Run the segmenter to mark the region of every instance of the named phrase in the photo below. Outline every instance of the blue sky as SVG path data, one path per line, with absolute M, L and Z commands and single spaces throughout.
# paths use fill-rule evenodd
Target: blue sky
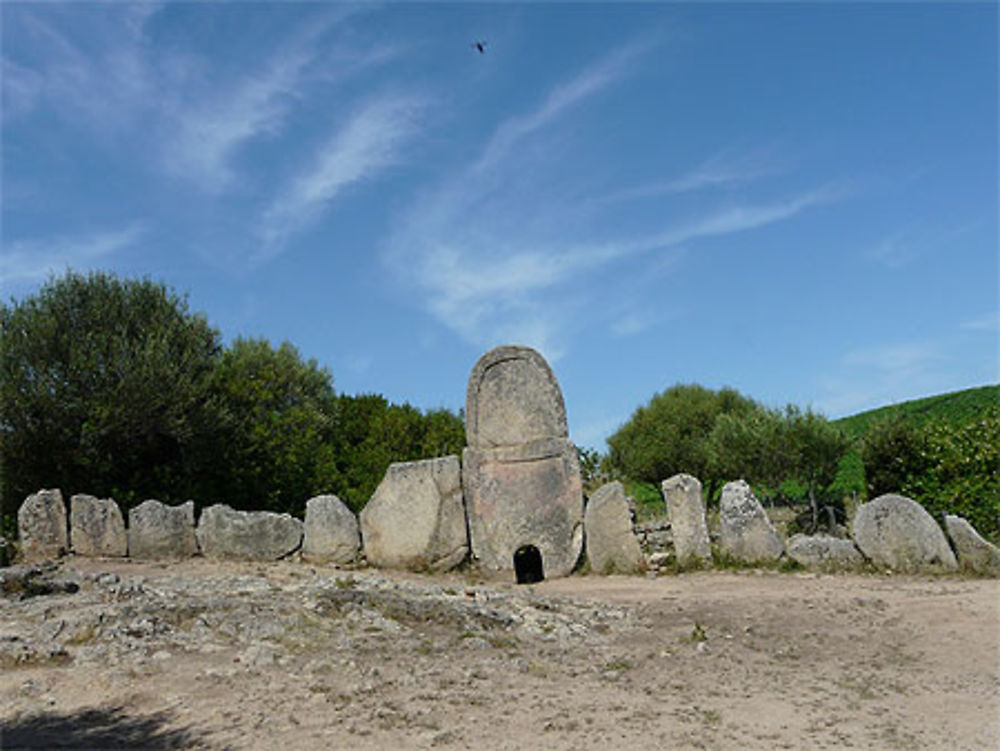
M 286 340 L 331 370 L 340 393 L 374 392 L 424 408 L 464 406 L 466 378 L 479 355 L 501 342 L 534 345 L 550 359 L 565 394 L 572 438 L 595 448 L 654 393 L 679 382 L 733 387 L 771 406 L 792 402 L 837 417 L 890 402 L 998 381 L 998 24 L 996 4 L 384 4 L 275 3 L 57 4 L 4 2 L 2 12 L 2 281 L 4 298 L 30 296 L 53 271 L 101 269 L 163 281 L 177 289 L 229 339 L 241 335 Z M 470 45 L 486 39 L 485 55 Z

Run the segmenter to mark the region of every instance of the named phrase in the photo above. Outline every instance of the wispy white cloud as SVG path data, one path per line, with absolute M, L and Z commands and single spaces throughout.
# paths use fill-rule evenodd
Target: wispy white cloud
M 343 190 L 359 182 L 371 180 L 401 160 L 401 147 L 419 134 L 421 116 L 428 103 L 425 98 L 411 94 L 379 96 L 365 103 L 347 119 L 318 151 L 308 168 L 298 175 L 265 212 L 261 228 L 261 249 L 254 260 L 260 262 L 281 253 L 290 237 L 308 227 Z
M 898 269 L 906 265 L 916 256 L 912 242 L 904 232 L 895 232 L 882 240 L 869 250 L 868 256 L 872 261 L 889 269 Z
M 570 80 L 553 88 L 538 107 L 525 114 L 508 118 L 496 129 L 475 166 L 474 171 L 481 171 L 494 165 L 522 140 L 555 122 L 569 111 L 610 86 L 628 71 L 629 63 L 643 51 L 643 45 L 634 42 L 612 52 Z
M 758 149 L 742 153 L 724 152 L 703 161 L 687 173 L 675 178 L 631 187 L 600 197 L 598 201 L 607 203 L 627 201 L 715 188 L 728 188 L 745 185 L 754 181 L 782 173 L 787 169 L 787 163 L 775 155 L 773 149 Z
M 612 51 L 573 76 L 552 86 L 534 109 L 499 121 L 476 160 L 420 195 L 389 242 L 385 264 L 396 271 L 404 269 L 402 282 L 416 291 L 424 307 L 449 328 L 477 346 L 488 346 L 507 337 L 542 348 L 549 355 L 567 350 L 567 330 L 574 328 L 573 316 L 590 306 L 583 296 L 584 276 L 605 273 L 627 258 L 644 255 L 651 264 L 660 256 L 676 263 L 681 246 L 700 239 L 746 231 L 784 220 L 810 208 L 839 199 L 844 188 L 832 185 L 770 201 L 744 201 L 716 209 L 706 208 L 698 220 L 664 222 L 664 226 L 597 234 L 590 229 L 631 198 L 625 195 L 616 205 L 603 206 L 580 195 L 581 187 L 552 155 L 550 133 L 578 114 L 580 108 L 634 71 L 648 46 L 635 42 Z M 781 169 L 780 160 L 764 150 L 736 156 L 725 154 L 703 161 L 694 171 L 656 190 L 687 191 L 710 185 L 745 183 Z M 624 336 L 652 323 L 628 316 L 627 311 L 605 311 L 601 325 Z M 617 222 L 612 215 L 605 226 L 632 227 L 630 222 Z
M 89 268 L 137 242 L 145 231 L 140 223 L 134 223 L 123 228 L 80 235 L 16 240 L 5 243 L 0 259 L 0 279 L 6 285 L 44 280 L 47 276 L 70 268 L 77 270 Z
M 513 325 L 532 331 L 536 341 L 546 341 L 550 349 L 566 348 L 557 338 L 567 304 L 566 294 L 557 294 L 585 274 L 599 270 L 628 257 L 672 250 L 704 238 L 748 231 L 790 218 L 808 208 L 833 200 L 837 191 L 820 189 L 772 203 L 731 207 L 708 214 L 700 220 L 646 235 L 616 238 L 602 243 L 573 242 L 571 237 L 560 243 L 538 243 L 518 233 L 516 220 L 509 221 L 510 236 L 486 235 L 465 228 L 480 226 L 477 208 L 434 227 L 418 222 L 397 239 L 395 263 L 400 263 L 399 253 L 404 253 L 408 278 L 420 284 L 427 306 L 441 321 L 479 346 L 496 340 Z M 621 320 L 610 325 L 621 335 L 637 332 L 638 320 Z M 482 224 L 497 224 L 491 218 Z
M 391 59 L 397 54 L 394 48 L 384 46 L 352 53 L 336 44 L 325 49 L 322 43 L 327 32 L 358 10 L 343 6 L 312 18 L 303 26 L 296 28 L 256 71 L 233 80 L 221 80 L 194 88 L 194 95 L 181 90 L 165 105 L 174 127 L 165 140 L 164 165 L 171 174 L 190 180 L 208 192 L 219 192 L 234 185 L 236 175 L 233 163 L 240 149 L 256 140 L 277 136 L 283 129 L 295 102 L 305 97 L 307 88 L 312 82 L 334 83 Z
M 42 107 L 120 147 L 128 139 L 129 147 L 153 158 L 155 168 L 213 194 L 237 184 L 235 161 L 242 147 L 281 133 L 295 102 L 305 96 L 307 86 L 317 83 L 329 85 L 392 59 L 398 51 L 387 45 L 352 52 L 348 44 L 330 43 L 329 32 L 346 18 L 366 10 L 358 6 L 336 6 L 313 13 L 288 31 L 278 31 L 275 47 L 260 50 L 252 64 L 228 66 L 193 49 L 157 45 L 148 35 L 149 25 L 165 4 L 139 3 L 126 5 L 114 4 L 86 13 L 71 5 L 57 12 L 37 12 L 28 6 L 19 7 L 13 20 L 27 43 L 2 57 L 4 119 L 17 119 Z
M 298 51 L 276 56 L 259 75 L 248 77 L 234 88 L 231 94 L 220 99 L 215 92 L 206 97 L 206 103 L 194 107 L 175 105 L 176 131 L 165 145 L 164 162 L 168 171 L 177 176 L 192 180 L 207 191 L 216 192 L 231 185 L 234 177 L 231 164 L 234 155 L 241 146 L 256 138 L 275 133 L 280 127 L 292 97 L 296 96 L 299 77 L 312 56 L 309 52 Z
M 638 249 L 644 250 L 656 247 L 676 245 L 692 240 L 750 230 L 788 219 L 809 208 L 830 203 L 842 199 L 845 189 L 831 184 L 777 201 L 739 205 L 715 211 L 702 219 L 664 232 L 638 244 Z
M 21 60 L 15 60 L 9 46 L 3 57 L 3 85 L 6 119 L 24 116 L 43 106 L 76 123 L 81 123 L 103 134 L 121 133 L 132 126 L 138 116 L 154 107 L 159 98 L 153 72 L 144 57 L 145 25 L 163 6 L 157 3 L 139 3 L 83 13 L 71 5 L 43 16 L 27 5 L 17 8 L 7 22 L 16 23 L 29 52 L 21 47 Z M 74 33 L 86 26 L 87 47 Z
M 1000 309 L 965 321 L 960 324 L 960 328 L 967 331 L 986 332 L 996 332 L 1000 331 Z

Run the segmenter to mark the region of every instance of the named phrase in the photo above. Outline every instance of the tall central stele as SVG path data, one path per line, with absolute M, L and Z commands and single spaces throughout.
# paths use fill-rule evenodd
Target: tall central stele
M 515 555 L 540 553 L 545 578 L 569 575 L 579 558 L 583 542 L 583 496 L 578 456 L 575 446 L 569 441 L 565 408 L 561 391 L 549 365 L 535 349 L 518 346 L 500 346 L 483 355 L 472 370 L 467 389 L 466 416 L 467 446 L 463 453 L 463 490 L 468 514 L 472 553 L 482 567 L 496 571 L 515 571 Z

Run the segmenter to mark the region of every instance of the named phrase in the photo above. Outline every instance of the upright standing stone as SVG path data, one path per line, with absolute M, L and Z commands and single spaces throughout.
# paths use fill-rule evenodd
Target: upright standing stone
M 941 528 L 930 514 L 914 500 L 896 494 L 886 494 L 858 507 L 852 525 L 854 539 L 860 551 L 877 566 L 908 572 L 914 572 L 927 569 L 957 570 L 957 561 Z
M 360 537 L 358 520 L 348 507 L 335 495 L 321 495 L 308 500 L 306 506 L 302 552 L 302 559 L 313 562 L 330 562 L 342 564 L 351 563 L 356 559 L 360 546 Z
M 747 562 L 775 561 L 782 555 L 784 548 L 781 537 L 771 523 L 764 510 L 745 481 L 740 480 L 728 483 L 723 488 L 720 504 L 721 530 L 720 543 L 723 550 L 736 559 Z
M 29 496 L 18 509 L 18 529 L 22 556 L 27 561 L 31 561 L 56 558 L 68 551 L 68 532 L 66 508 L 60 489 L 40 490 Z
M 202 510 L 196 533 L 199 545 L 205 557 L 264 561 L 280 559 L 299 549 L 303 535 L 303 522 L 289 515 L 265 511 L 238 511 L 224 504 L 217 504 Z
M 633 530 L 630 509 L 621 483 L 616 481 L 604 485 L 596 491 L 586 504 L 584 519 L 586 551 L 591 570 L 601 573 L 631 573 L 640 570 L 644 562 L 638 539 Z
M 199 552 L 198 543 L 196 537 L 193 500 L 177 506 L 169 506 L 151 498 L 130 509 L 128 516 L 128 548 L 130 557 L 137 560 L 176 559 L 191 557 Z
M 662 482 L 662 491 L 666 504 L 671 527 L 676 558 L 679 566 L 695 564 L 711 563 L 711 549 L 704 502 L 702 496 L 702 485 L 698 479 L 688 474 L 680 473 Z
M 118 504 L 112 499 L 99 499 L 93 496 L 77 493 L 70 498 L 70 539 L 72 551 L 78 555 L 120 557 L 127 555 L 127 540 L 124 520 Z
M 565 409 L 561 391 L 548 364 L 537 351 L 526 347 L 501 346 L 480 357 L 469 378 L 466 406 L 466 434 L 468 445 L 463 453 L 462 477 L 473 554 L 483 568 L 496 571 L 515 571 L 515 553 L 521 561 L 540 561 L 543 576 L 553 577 L 569 575 L 578 560 L 583 546 L 583 502 L 581 477 L 576 447 L 569 441 Z
M 462 497 L 459 460 L 455 455 L 431 460 L 391 464 L 370 501 L 360 513 L 360 520 L 365 556 L 372 565 L 390 568 L 425 569 L 441 571 L 450 569 L 462 562 L 468 554 L 468 538 Z
M 964 518 L 954 515 L 945 515 L 945 527 L 957 553 L 958 562 L 961 568 L 977 573 L 996 576 L 1000 574 L 1000 549 L 982 538 L 971 524 Z

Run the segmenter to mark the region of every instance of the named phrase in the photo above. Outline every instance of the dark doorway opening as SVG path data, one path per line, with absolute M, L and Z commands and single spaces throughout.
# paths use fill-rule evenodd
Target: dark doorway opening
M 534 545 L 527 545 L 519 548 L 514 554 L 513 560 L 517 584 L 530 584 L 543 581 L 544 577 L 542 558 L 540 551 Z

